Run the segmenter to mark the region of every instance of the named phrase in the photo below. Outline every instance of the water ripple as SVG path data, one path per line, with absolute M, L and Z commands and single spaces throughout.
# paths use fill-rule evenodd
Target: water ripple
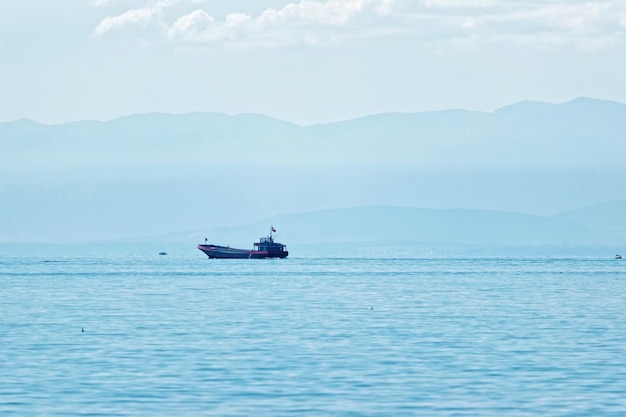
M 187 257 L 169 257 L 165 260 L 145 257 L 66 257 L 50 263 L 48 259 L 6 258 L 0 264 L 0 367 L 0 408 L 2 415 L 91 416 L 248 415 L 433 416 L 501 416 L 626 415 L 626 299 L 626 263 L 580 258 L 349 259 L 312 258 L 262 262 L 239 261 L 225 262 Z

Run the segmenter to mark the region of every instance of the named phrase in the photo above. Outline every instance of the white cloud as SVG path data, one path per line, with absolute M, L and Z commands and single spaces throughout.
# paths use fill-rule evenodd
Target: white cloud
M 178 19 L 168 33 L 171 37 L 197 43 L 221 41 L 225 40 L 279 45 L 297 42 L 313 45 L 320 43 L 320 39 L 328 29 L 340 29 L 347 24 L 354 24 L 359 17 L 368 16 L 383 16 L 389 12 L 396 0 L 329 0 L 325 2 L 309 0 L 303 0 L 298 3 L 290 3 L 279 9 L 268 8 L 255 17 L 245 13 L 228 13 L 222 21 L 218 21 L 203 10 L 196 10 Z
M 157 28 L 162 28 L 167 26 L 164 22 L 165 11 L 181 3 L 188 3 L 195 4 L 204 2 L 205 0 L 125 0 L 94 0 L 94 6 L 109 6 L 115 3 L 131 3 L 134 5 L 142 4 L 144 7 L 135 7 L 115 16 L 108 16 L 102 19 L 94 31 L 95 35 L 103 35 L 114 30 L 119 31 L 130 30 L 131 33 L 136 34 L 135 29 L 147 29 L 150 24 L 154 24 Z
M 170 31 L 170 35 L 175 35 L 179 33 L 188 33 L 203 30 L 208 26 L 215 24 L 215 19 L 202 10 L 196 10 L 181 17 L 175 22 Z
M 102 7 L 107 6 L 113 3 L 116 0 L 91 0 L 92 4 L 96 7 Z
M 421 0 L 421 4 L 425 7 L 430 8 L 482 8 L 497 5 L 501 3 L 500 1 L 496 0 Z
M 533 44 L 540 47 L 561 46 L 567 45 L 583 48 L 616 46 L 626 41 L 626 34 L 619 27 L 619 18 L 626 13 L 626 0 L 592 2 L 576 0 L 549 0 L 540 2 L 526 1 L 509 2 L 496 0 L 422 0 L 418 4 L 414 2 L 405 3 L 405 11 L 414 21 L 414 32 L 431 44 L 441 45 L 452 41 L 456 45 L 468 45 L 500 43 L 505 44 Z M 427 27 L 431 33 L 420 32 L 420 27 Z
M 228 14 L 223 22 L 218 22 L 211 16 L 203 10 L 196 10 L 181 17 L 173 24 L 167 34 L 172 38 L 179 38 L 185 41 L 198 42 L 203 42 L 216 41 L 233 38 L 236 34 L 237 30 L 251 20 L 250 16 L 243 14 Z
M 147 24 L 159 10 L 155 8 L 144 8 L 142 9 L 132 9 L 125 12 L 120 15 L 112 17 L 105 17 L 95 29 L 95 34 L 101 35 L 113 29 L 120 27 Z
M 502 0 L 309 0 L 292 1 L 279 8 L 268 8 L 256 14 L 238 11 L 225 14 L 221 19 L 213 16 L 207 7 L 197 8 L 203 0 L 143 0 L 145 7 L 132 9 L 119 15 L 103 18 L 95 32 L 102 35 L 114 29 L 129 28 L 155 23 L 166 30 L 158 32 L 167 39 L 185 43 L 206 44 L 221 42 L 273 46 L 300 44 L 316 45 L 350 37 L 385 36 L 411 36 L 418 45 L 449 44 L 512 43 L 548 45 L 615 45 L 625 41 L 626 13 L 626 0 L 602 0 L 594 2 L 579 0 L 546 0 L 539 2 L 531 0 L 506 1 Z M 97 4 L 113 0 L 95 0 Z

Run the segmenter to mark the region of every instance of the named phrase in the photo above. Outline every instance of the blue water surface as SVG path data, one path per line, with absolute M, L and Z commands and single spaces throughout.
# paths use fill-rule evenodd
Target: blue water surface
M 279 260 L 211 260 L 199 255 L 131 255 L 0 256 L 0 416 L 277 416 L 290 415 L 375 416 L 626 416 L 626 262 L 607 258 L 406 258 L 394 259 L 308 257 Z

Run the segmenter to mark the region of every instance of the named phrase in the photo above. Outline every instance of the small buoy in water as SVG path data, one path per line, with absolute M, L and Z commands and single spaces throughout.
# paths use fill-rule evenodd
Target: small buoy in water
M 370 305 L 369 310 L 373 310 L 373 307 L 371 306 Z
M 84 332 L 84 328 L 81 328 L 81 332 Z

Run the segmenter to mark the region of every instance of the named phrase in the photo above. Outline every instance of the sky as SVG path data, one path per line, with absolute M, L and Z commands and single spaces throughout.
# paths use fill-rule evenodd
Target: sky
M 582 96 L 626 102 L 626 0 L 598 1 L 558 0 L 267 0 L 22 0 L 0 2 L 0 122 L 29 118 L 42 123 L 54 124 L 86 119 L 107 120 L 124 115 L 152 112 L 178 113 L 208 111 L 232 114 L 259 113 L 303 125 L 341 120 L 383 112 L 414 112 L 445 109 L 492 110 L 526 99 L 559 103 Z

